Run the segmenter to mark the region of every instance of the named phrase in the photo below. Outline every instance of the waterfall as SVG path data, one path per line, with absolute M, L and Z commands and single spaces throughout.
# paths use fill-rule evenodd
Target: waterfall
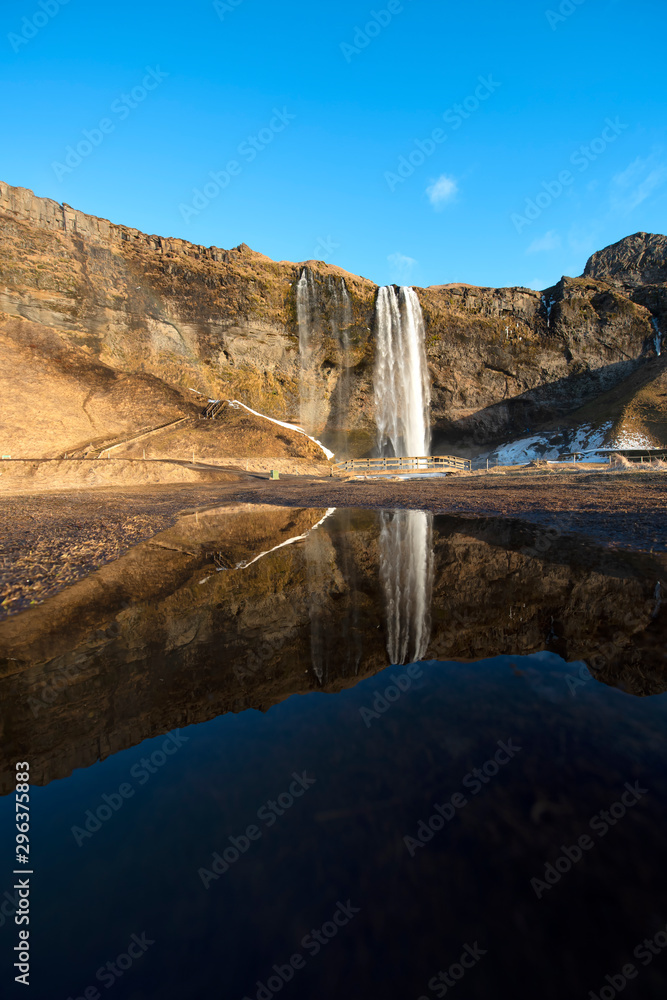
M 419 300 L 413 288 L 388 286 L 379 289 L 376 307 L 376 324 L 377 356 L 374 380 L 378 448 L 380 455 L 416 457 L 428 455 L 430 444 L 429 417 L 430 389 L 425 350 L 425 328 Z M 385 600 L 388 656 L 393 665 L 422 659 L 429 642 L 433 574 L 432 515 L 421 511 L 405 510 L 391 513 L 383 512 L 380 539 L 380 575 Z
M 430 443 L 429 419 L 430 385 L 427 368 L 425 346 L 425 328 L 420 305 L 414 289 L 402 286 L 397 292 L 394 286 L 379 288 L 376 309 L 377 357 L 374 382 L 378 448 L 380 455 L 411 456 L 424 456 L 428 454 Z
M 662 340 L 658 323 L 658 321 L 655 317 L 651 319 L 654 329 L 654 344 L 656 355 L 659 356 L 661 355 L 661 346 Z
M 336 279 L 333 275 L 329 275 L 326 282 L 326 287 L 329 301 L 330 321 L 331 332 L 334 339 L 341 339 L 344 351 L 349 350 L 349 328 L 353 321 L 353 314 L 351 301 L 344 278 Z
M 296 311 L 299 345 L 299 422 L 310 433 L 322 433 L 329 401 L 329 422 L 325 429 L 330 443 L 336 452 L 344 452 L 347 444 L 347 418 L 349 410 L 350 380 L 350 328 L 353 323 L 353 307 L 344 278 L 329 274 L 326 278 L 316 277 L 309 268 L 304 267 L 296 284 Z M 335 355 L 331 354 L 331 339 L 336 344 Z
M 384 593 L 387 636 L 387 652 L 392 666 L 423 659 L 430 639 L 433 566 L 432 514 L 409 509 L 381 513 L 382 524 L 379 543 L 380 555 L 380 577 Z
M 339 373 L 335 390 L 332 394 L 330 410 L 331 444 L 337 456 L 346 457 L 348 453 L 348 448 L 351 401 L 351 379 L 350 328 L 353 322 L 353 311 L 351 301 L 344 278 L 338 279 L 331 274 L 327 280 L 330 308 L 330 325 L 332 337 L 338 345 L 337 355 Z
M 313 317 L 316 301 L 316 295 L 312 273 L 304 267 L 296 287 L 296 299 L 297 319 L 299 338 L 299 348 L 302 359 L 309 356 L 312 352 L 312 337 Z
M 347 288 L 344 278 L 341 278 L 340 294 L 341 308 L 341 316 L 342 324 L 345 329 L 345 338 L 349 343 L 349 335 L 347 330 L 353 321 L 353 313 L 351 300 Z
M 299 379 L 299 422 L 310 433 L 315 425 L 316 405 L 314 389 L 313 368 L 314 331 L 316 319 L 317 295 L 313 276 L 308 268 L 304 268 L 296 286 L 296 305 L 300 360 Z

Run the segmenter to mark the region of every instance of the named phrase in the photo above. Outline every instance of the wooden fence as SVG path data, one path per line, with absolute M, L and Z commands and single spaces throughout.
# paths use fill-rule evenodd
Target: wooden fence
M 227 402 L 226 400 L 212 400 L 214 401 L 209 401 L 209 403 L 204 411 L 203 416 L 207 419 L 215 419 L 225 407 Z
M 587 462 L 600 461 L 600 456 L 609 460 L 610 464 L 614 464 L 619 456 L 631 462 L 642 463 L 650 463 L 654 460 L 667 461 L 667 449 L 617 449 L 605 448 L 595 451 L 563 453 L 559 457 L 559 461 Z
M 358 459 L 352 459 L 334 464 L 333 471 L 335 475 L 345 475 L 356 474 L 380 476 L 387 475 L 396 475 L 416 473 L 427 473 L 431 471 L 445 472 L 452 469 L 457 469 L 467 471 L 471 471 L 471 460 L 452 456 L 430 456 L 426 457 L 397 457 Z

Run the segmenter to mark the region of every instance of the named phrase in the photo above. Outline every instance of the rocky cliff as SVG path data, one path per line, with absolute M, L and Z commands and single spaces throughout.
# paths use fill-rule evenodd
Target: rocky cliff
M 262 413 L 288 422 L 307 418 L 308 431 L 341 453 L 370 454 L 375 440 L 373 394 L 375 284 L 321 262 L 275 262 L 243 245 L 229 251 L 155 236 L 86 215 L 22 189 L 0 184 L 0 350 L 2 354 L 0 448 L 14 457 L 49 457 L 95 450 L 184 417 L 198 417 L 203 398 L 236 398 Z M 664 262 L 665 237 L 638 234 L 592 257 L 582 278 L 565 278 L 543 293 L 523 288 L 495 289 L 452 284 L 417 290 L 426 321 L 428 361 L 432 380 L 433 450 L 474 454 L 567 418 L 577 424 L 577 411 L 609 392 L 629 387 L 623 405 L 663 375 L 663 359 L 657 357 L 667 325 L 667 285 Z M 295 284 L 306 267 L 317 305 L 312 309 L 308 364 L 300 353 Z M 661 403 L 653 442 L 663 444 Z
M 644 285 L 664 285 L 667 281 L 667 236 L 639 232 L 593 254 L 587 263 L 584 273 L 586 277 L 618 283 L 628 288 L 634 288 Z

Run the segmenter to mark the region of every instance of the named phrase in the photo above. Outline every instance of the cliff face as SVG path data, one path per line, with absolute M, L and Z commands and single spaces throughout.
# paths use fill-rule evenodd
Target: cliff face
M 667 330 L 667 236 L 639 232 L 591 256 L 585 268 L 585 275 L 607 282 L 619 294 L 648 310 L 651 315 L 655 351 L 660 352 Z M 667 414 L 664 400 L 667 396 L 664 376 L 660 384 L 647 387 L 651 412 L 657 412 L 661 428 L 659 433 L 649 419 L 645 425 L 654 439 L 664 443 Z M 646 399 L 632 399 L 631 406 L 635 410 L 646 405 Z
M 565 278 L 542 294 L 525 289 L 488 289 L 453 286 L 427 289 L 420 294 L 429 332 L 428 356 L 433 378 L 433 424 L 435 444 L 474 452 L 529 432 L 534 433 L 564 418 L 630 377 L 656 355 L 649 309 L 635 303 L 607 283 L 587 278 Z
M 243 245 L 232 250 L 195 246 L 184 241 L 151 236 L 86 215 L 22 189 L 0 184 L 0 389 L 4 401 L 0 434 L 2 451 L 16 457 L 52 456 L 92 447 L 197 413 L 195 390 L 210 398 L 236 398 L 265 414 L 284 420 L 308 419 L 308 430 L 341 453 L 368 454 L 375 442 L 373 395 L 375 284 L 320 262 L 307 262 L 316 304 L 311 316 L 309 363 L 300 359 L 295 285 L 305 265 L 273 261 Z M 649 249 L 635 254 L 630 237 L 620 250 L 624 271 L 604 251 L 590 260 L 584 278 L 566 278 L 543 294 L 526 289 L 493 289 L 456 285 L 417 289 L 427 325 L 427 351 L 432 380 L 434 448 L 474 453 L 573 412 L 637 372 L 656 354 L 656 328 L 667 329 L 667 284 L 658 260 L 665 237 L 647 237 Z M 632 289 L 618 277 L 639 274 Z M 344 310 L 340 304 L 343 281 L 348 297 Z

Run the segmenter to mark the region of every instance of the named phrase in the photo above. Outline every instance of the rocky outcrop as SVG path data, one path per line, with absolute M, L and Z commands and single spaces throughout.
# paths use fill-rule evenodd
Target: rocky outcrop
M 660 354 L 667 335 L 667 236 L 640 232 L 624 239 L 591 256 L 585 268 L 584 275 L 607 282 L 626 298 L 650 312 L 655 351 Z M 650 426 L 643 425 L 642 430 L 654 443 L 665 444 L 664 412 L 665 408 L 665 392 L 653 393 L 652 411 L 657 401 L 662 412 L 657 433 L 655 422 Z M 642 404 L 633 400 L 631 404 L 634 409 L 641 408 Z
M 667 236 L 639 232 L 593 254 L 588 261 L 583 276 L 622 284 L 632 287 L 649 284 L 663 284 L 667 282 Z
M 53 457 L 103 444 L 197 412 L 196 390 L 207 398 L 235 398 L 274 418 L 298 422 L 303 398 L 309 399 L 307 430 L 341 454 L 368 455 L 376 444 L 373 393 L 375 284 L 321 262 L 275 262 L 243 245 L 229 251 L 150 235 L 86 215 L 25 190 L 0 184 L 0 388 L 3 398 L 0 450 L 21 458 Z M 667 315 L 667 292 L 660 257 L 665 238 L 639 235 L 593 257 L 583 278 L 565 278 L 543 293 L 523 288 L 495 289 L 450 284 L 417 290 L 426 321 L 434 450 L 474 454 L 570 415 L 630 378 L 657 355 Z M 300 358 L 295 286 L 305 267 L 316 303 L 307 366 Z M 345 310 L 340 311 L 343 281 L 347 297 Z

